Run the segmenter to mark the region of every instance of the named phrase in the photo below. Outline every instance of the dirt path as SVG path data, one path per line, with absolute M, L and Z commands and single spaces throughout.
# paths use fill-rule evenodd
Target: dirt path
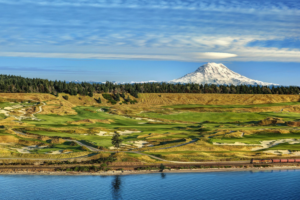
M 69 140 L 65 139 L 65 141 L 74 142 L 78 144 L 79 146 L 83 146 L 87 148 L 91 151 L 96 152 L 100 152 L 102 151 L 98 149 L 84 144 L 83 143 L 76 140 Z
M 35 116 L 33 115 L 35 115 L 42 112 L 43 110 L 43 108 L 41 108 L 47 104 L 44 102 L 41 103 L 44 104 L 39 106 L 39 111 L 36 112 L 31 115 L 33 120 L 40 120 Z
M 39 111 L 36 112 L 32 114 L 31 113 L 31 117 L 25 116 L 26 112 L 24 111 L 20 112 L 24 115 L 17 116 L 13 115 L 10 115 L 10 113 L 8 110 L 5 114 L 5 116 L 9 117 L 13 117 L 19 121 L 22 121 L 20 120 L 31 118 L 33 120 L 40 120 L 35 116 L 34 115 L 42 112 L 43 110 L 43 108 L 41 108 L 47 104 L 44 102 L 41 103 L 44 104 L 39 106 Z
M 141 152 L 133 151 L 122 151 L 120 152 L 129 153 L 134 153 L 136 154 L 148 156 L 157 160 L 167 162 L 179 164 L 216 164 L 221 162 L 190 162 L 175 161 L 171 161 L 163 159 L 153 155 L 147 154 Z M 110 151 L 100 150 L 91 146 L 84 144 L 83 143 L 76 140 L 66 140 L 64 141 L 74 142 L 81 146 L 83 146 L 89 149 L 90 151 L 95 152 L 106 152 L 115 153 L 118 151 Z M 224 162 L 221 163 L 225 163 L 224 164 L 240 163 L 240 164 L 249 163 L 249 161 L 228 161 Z M 172 148 L 181 146 L 193 143 L 197 141 L 198 140 L 193 140 L 191 141 L 183 144 L 177 145 L 170 147 L 166 147 L 168 148 Z M 14 132 L 18 134 L 25 135 L 26 137 L 26 134 L 21 132 L 15 131 Z M 167 148 L 163 148 L 161 149 L 165 149 Z M 69 159 L 73 159 L 75 158 L 71 158 Z M 47 160 L 46 158 L 45 160 Z

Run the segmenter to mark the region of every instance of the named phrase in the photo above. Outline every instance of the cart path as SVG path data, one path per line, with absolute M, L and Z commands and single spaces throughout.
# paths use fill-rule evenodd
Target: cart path
M 160 161 L 173 163 L 182 164 L 217 164 L 219 163 L 226 164 L 238 163 L 243 164 L 251 162 L 249 161 L 221 161 L 203 162 L 192 162 L 174 161 L 166 160 L 156 156 L 136 151 L 120 151 L 122 152 L 129 153 L 133 153 L 141 155 L 148 156 L 155 159 Z M 89 149 L 90 151 L 95 152 L 102 152 L 117 153 L 117 151 L 110 151 L 100 150 L 96 148 L 82 143 L 82 142 L 75 140 L 71 140 L 65 139 L 65 141 L 74 142 L 81 146 L 83 146 Z M 167 148 L 171 148 L 185 145 L 196 142 L 198 140 L 192 140 L 190 142 L 174 146 Z M 18 134 L 25 135 L 26 137 L 26 134 L 21 132 L 15 131 L 14 132 Z M 42 160 L 58 160 L 56 159 L 39 159 Z M 64 160 L 77 159 L 75 158 L 71 158 L 67 159 L 61 159 Z M 22 159 L 24 159 L 23 157 Z M 38 160 L 37 158 L 36 160 Z

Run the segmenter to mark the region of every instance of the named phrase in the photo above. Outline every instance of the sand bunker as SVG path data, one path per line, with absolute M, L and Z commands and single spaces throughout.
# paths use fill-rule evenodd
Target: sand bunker
M 123 131 L 117 131 L 117 133 L 120 133 L 118 134 L 123 135 L 135 133 L 141 133 L 141 131 L 134 131 L 127 130 Z
M 271 147 L 276 146 L 276 145 L 285 143 L 292 144 L 298 144 L 300 143 L 300 139 L 283 139 L 279 140 L 274 140 L 260 141 L 261 144 L 247 144 L 239 142 L 231 143 L 220 143 L 214 142 L 213 145 L 217 145 L 236 146 L 256 146 L 258 147 L 254 147 L 251 151 L 256 151 L 270 148 Z
M 266 150 L 268 151 L 264 151 L 264 153 L 272 154 L 281 155 L 286 155 L 293 154 L 288 150 Z
M 62 154 L 63 150 L 56 150 L 58 151 L 54 151 L 50 153 L 45 153 L 48 154 L 55 155 Z
M 123 131 L 117 131 L 118 134 L 122 135 L 126 135 L 134 133 L 141 133 L 141 131 L 135 131 L 125 130 Z M 95 135 L 102 136 L 110 136 L 114 135 L 114 132 L 111 132 L 101 131 L 97 134 Z
M 163 122 L 161 121 L 147 118 L 143 118 L 137 117 L 139 118 L 133 118 L 131 119 L 140 120 L 144 120 L 150 122 Z
M 0 108 L 0 114 L 4 114 L 5 116 L 9 116 L 9 111 L 5 110 L 1 110 Z
M 148 144 L 148 142 L 146 141 L 133 141 L 132 144 L 138 148 L 141 148 Z

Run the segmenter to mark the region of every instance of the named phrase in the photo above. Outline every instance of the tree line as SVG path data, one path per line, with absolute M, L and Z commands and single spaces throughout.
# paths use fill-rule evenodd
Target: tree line
M 0 75 L 0 93 L 49 93 L 54 95 L 58 95 L 58 93 L 66 93 L 71 95 L 75 95 L 79 94 L 85 96 L 89 96 L 93 97 L 93 93 L 111 93 L 118 98 L 119 95 L 123 96 L 123 95 L 128 93 L 137 98 L 139 93 L 210 93 L 233 94 L 300 94 L 300 88 L 297 86 L 274 86 L 270 87 L 266 86 L 240 85 L 236 86 L 234 85 L 196 84 L 193 83 L 189 84 L 185 84 L 157 83 L 145 83 L 123 84 L 116 84 L 111 82 L 101 83 L 90 83 L 86 82 L 78 83 L 62 81 L 53 81 L 45 79 L 33 78 L 25 78 L 20 76 L 6 75 Z

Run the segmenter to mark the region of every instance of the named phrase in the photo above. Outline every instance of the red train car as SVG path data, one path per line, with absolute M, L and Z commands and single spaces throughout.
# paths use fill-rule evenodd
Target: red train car
M 273 159 L 273 163 L 280 163 L 282 161 L 279 159 Z
M 251 163 L 254 164 L 259 164 L 274 163 L 300 163 L 300 158 L 296 158 L 298 159 L 251 159 Z

